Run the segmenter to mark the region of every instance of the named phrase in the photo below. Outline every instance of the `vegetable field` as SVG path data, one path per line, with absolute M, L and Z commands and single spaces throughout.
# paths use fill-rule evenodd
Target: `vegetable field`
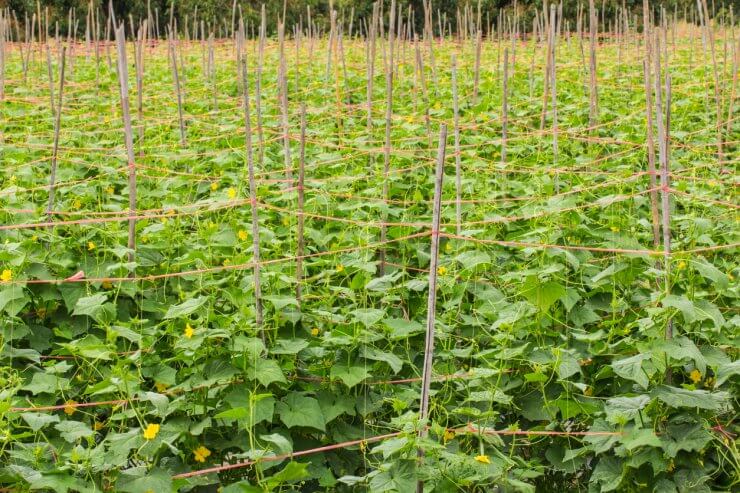
M 111 19 L 102 8 L 77 21 L 84 36 L 56 32 L 39 17 L 20 19 L 5 9 L 0 17 L 0 483 L 2 491 L 240 492 L 287 491 L 457 492 L 610 491 L 708 492 L 737 490 L 740 484 L 738 405 L 738 280 L 738 67 L 740 31 L 730 10 L 711 17 L 704 1 L 686 16 L 647 5 L 644 12 L 621 10 L 615 21 L 602 23 L 592 1 L 568 19 L 556 7 L 480 13 L 462 4 L 457 19 L 438 19 L 431 1 L 423 11 L 397 7 L 394 0 L 360 20 L 335 14 L 330 25 L 285 25 L 268 18 L 254 25 L 234 20 Z

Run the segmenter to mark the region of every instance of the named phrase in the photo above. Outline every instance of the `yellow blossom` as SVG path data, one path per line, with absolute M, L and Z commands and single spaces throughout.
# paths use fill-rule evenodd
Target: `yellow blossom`
M 211 183 L 210 187 L 211 191 L 212 191 L 216 192 L 214 191 L 218 190 L 218 183 L 214 182 L 215 183 Z
M 439 266 L 437 270 L 437 272 L 438 274 L 443 276 L 444 275 L 447 273 L 447 268 L 444 266 Z
M 450 243 L 446 243 L 445 247 L 445 251 L 449 253 L 450 252 L 452 251 L 452 245 Z
M 149 423 L 143 433 L 144 438 L 147 440 L 152 440 L 156 437 L 160 430 L 160 426 L 159 424 Z
M 227 190 L 227 194 L 229 198 L 230 199 L 232 200 L 236 198 L 237 194 L 237 192 L 235 188 L 232 187 Z
M 616 226 L 611 226 L 610 228 L 612 232 L 616 233 L 620 231 L 620 228 Z
M 206 458 L 211 455 L 211 451 L 205 447 L 203 446 L 199 446 L 198 448 L 193 451 L 195 461 L 200 462 L 205 462 Z
M 113 286 L 111 282 L 107 281 L 103 281 L 101 286 L 102 286 L 103 289 L 112 289 Z
M 360 450 L 364 453 L 366 451 L 367 445 L 365 441 L 364 440 L 360 442 L 359 445 Z
M 76 411 L 76 406 L 77 402 L 73 400 L 69 400 L 65 402 L 64 410 L 65 414 L 70 415 L 74 414 Z
M 160 382 L 155 382 L 155 387 L 157 391 L 161 393 L 165 391 L 169 387 L 165 384 Z
M 12 270 L 8 269 L 4 269 L 0 275 L 0 281 L 4 282 L 8 282 L 12 280 L 13 276 Z
M 288 216 L 284 216 L 282 220 L 282 224 L 285 226 L 289 226 L 290 222 L 290 220 Z
M 72 204 L 72 207 L 75 209 L 79 209 L 81 206 L 82 205 L 80 199 L 75 199 Z
M 454 439 L 456 435 L 454 431 L 449 429 L 445 431 L 443 437 L 444 442 L 447 442 Z
M 475 459 L 476 461 L 484 464 L 490 464 L 490 460 L 488 456 L 486 455 L 479 455 L 475 457 Z
M 244 230 L 239 230 L 237 235 L 240 241 L 246 241 L 248 238 L 248 233 Z
M 9 179 L 9 180 L 11 183 L 15 183 L 17 180 L 17 179 L 16 175 L 12 175 Z
M 90 241 L 89 241 L 87 245 L 88 252 L 89 251 L 95 250 L 96 246 L 94 242 Z
M 695 384 L 702 380 L 702 375 L 700 371 L 696 369 L 694 369 L 689 375 L 689 377 L 692 381 Z
M 225 259 L 222 263 L 223 267 L 224 265 L 225 267 L 230 265 L 231 264 L 231 260 L 229 259 Z
M 109 185 L 106 189 L 106 193 L 110 195 L 111 195 L 115 192 L 114 187 L 110 186 Z
M 592 396 L 593 395 L 593 391 L 592 387 L 588 386 L 584 391 L 584 395 L 588 396 Z
M 189 325 L 191 324 L 187 323 L 185 328 L 184 333 L 185 338 L 190 339 L 191 339 L 194 334 L 194 329 Z
M 678 269 L 681 270 L 685 269 L 687 265 L 687 263 L 683 260 L 678 263 Z
M 38 237 L 37 235 L 33 235 L 31 239 L 32 242 L 36 242 L 38 241 Z
M 336 268 L 336 271 L 339 273 L 343 272 L 345 269 L 343 265 L 342 264 L 338 264 Z
M 103 422 L 96 421 L 94 424 L 94 429 L 95 431 L 99 431 L 105 427 L 103 426 L 105 426 Z
M 313 328 L 311 331 L 311 335 L 314 336 L 318 336 L 320 332 L 321 331 L 317 328 Z

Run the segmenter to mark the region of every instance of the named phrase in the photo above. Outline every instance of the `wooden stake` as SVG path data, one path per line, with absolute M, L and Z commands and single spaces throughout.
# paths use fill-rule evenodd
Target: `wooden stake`
M 589 0 L 590 41 L 590 83 L 589 122 L 589 127 L 594 127 L 597 121 L 598 115 L 597 70 L 596 57 L 596 47 L 598 32 L 598 21 L 594 5 L 594 0 Z
M 298 195 L 297 200 L 298 213 L 297 238 L 296 267 L 296 298 L 299 304 L 299 310 L 301 305 L 302 293 L 303 271 L 302 263 L 304 252 L 304 224 L 305 220 L 304 213 L 304 188 L 305 166 L 306 121 L 306 108 L 305 103 L 301 103 L 301 110 L 300 143 L 300 151 L 298 177 L 297 191 Z
M 50 174 L 48 202 L 46 211 L 46 215 L 50 218 L 54 206 L 55 190 L 55 182 L 58 163 L 58 151 L 62 109 L 63 103 L 63 94 L 65 78 L 65 71 L 66 49 L 63 47 L 61 58 L 59 96 L 58 103 L 56 106 L 56 111 L 54 125 L 53 147 Z M 47 47 L 47 55 L 48 53 L 48 45 Z M 53 79 L 51 82 L 53 86 Z
M 503 80 L 502 111 L 502 132 L 501 155 L 501 164 L 502 168 L 506 168 L 507 154 L 507 143 L 508 121 L 508 58 L 508 48 L 504 48 Z M 505 179 L 502 180 L 502 185 L 506 183 Z
M 461 195 L 462 191 L 461 178 L 461 157 L 460 138 L 459 115 L 458 87 L 457 80 L 457 62 L 456 55 L 453 53 L 451 62 L 452 68 L 452 82 L 453 100 L 454 122 L 454 135 L 455 157 L 456 185 L 456 234 L 461 235 L 461 218 L 462 214 L 461 209 Z
M 133 216 L 129 219 L 128 240 L 128 247 L 130 251 L 128 256 L 129 262 L 134 262 L 135 258 L 136 240 L 135 242 L 136 230 L 136 219 L 133 218 L 136 212 L 136 170 L 132 127 L 129 104 L 128 75 L 124 27 L 122 23 L 116 32 L 118 74 L 120 89 L 121 106 L 124 129 L 125 144 L 127 153 L 129 178 L 129 216 Z M 129 276 L 134 276 L 136 272 L 132 271 Z
M 441 124 L 440 129 L 435 178 L 435 188 L 432 219 L 428 294 L 426 331 L 423 370 L 422 376 L 419 420 L 423 423 L 428 417 L 430 386 L 432 377 L 435 336 L 436 295 L 438 271 L 438 261 L 441 207 L 447 132 L 446 124 Z M 417 484 L 417 493 L 424 493 L 424 482 L 420 480 Z M 422 426 L 419 432 L 420 437 L 427 437 L 427 426 Z M 419 449 L 418 454 L 421 459 L 424 455 L 424 451 Z
M 248 75 L 246 57 L 244 56 L 241 60 L 244 95 L 244 100 L 243 105 L 245 125 L 245 141 L 251 209 L 252 223 L 253 251 L 253 276 L 255 299 L 255 322 L 260 333 L 262 340 L 265 341 L 266 337 L 262 327 L 263 313 L 261 298 L 260 267 L 260 252 L 259 229 L 258 211 L 256 193 L 256 183 L 254 170 L 250 108 Z
M 391 0 L 391 8 L 389 12 L 388 51 L 388 62 L 385 66 L 386 70 L 386 103 L 385 126 L 384 161 L 383 186 L 383 199 L 387 205 L 389 197 L 389 177 L 391 146 L 391 135 L 393 100 L 393 45 L 395 10 L 395 0 Z M 385 259 L 386 251 L 383 245 L 380 251 L 379 277 L 383 277 L 385 273 Z M 380 234 L 380 243 L 386 242 L 387 229 L 386 224 L 388 214 L 384 213 Z
M 183 114 L 183 104 L 178 68 L 178 64 L 175 50 L 176 50 L 173 37 L 175 35 L 170 31 L 170 50 L 174 87 L 176 95 L 179 121 L 180 143 L 181 147 L 186 147 L 186 139 L 185 126 Z M 214 102 L 215 100 L 215 92 L 214 94 Z

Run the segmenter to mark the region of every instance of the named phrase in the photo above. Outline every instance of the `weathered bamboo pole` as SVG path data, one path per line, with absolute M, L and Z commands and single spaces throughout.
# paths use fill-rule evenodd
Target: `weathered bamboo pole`
M 284 22 L 278 21 L 279 58 L 278 77 L 278 100 L 280 108 L 281 128 L 283 144 L 283 151 L 285 175 L 287 180 L 285 187 L 291 187 L 293 178 L 290 142 L 290 131 L 288 109 L 288 101 L 287 68 L 285 60 L 284 45 Z
M 66 51 L 63 47 L 61 58 L 59 89 L 59 97 L 55 115 L 53 144 L 51 164 L 48 200 L 46 212 L 47 217 L 50 217 L 54 207 L 55 191 L 55 183 L 58 164 L 58 155 L 59 139 L 61 123 L 61 116 L 63 104 L 63 96 L 65 77 Z
M 451 63 L 452 67 L 452 80 L 454 123 L 454 141 L 455 161 L 456 183 L 456 234 L 460 236 L 461 232 L 462 215 L 461 206 L 462 184 L 460 133 L 459 116 L 458 84 L 457 83 L 457 62 L 456 55 L 453 53 Z
M 170 44 L 169 48 L 171 63 L 174 87 L 178 111 L 179 132 L 180 138 L 180 144 L 183 149 L 186 145 L 186 136 L 183 112 L 183 101 L 180 84 L 177 57 L 175 51 L 176 50 L 173 38 L 173 33 L 169 32 Z
M 721 166 L 724 161 L 722 121 L 722 102 L 720 92 L 720 82 L 716 57 L 715 48 L 714 34 L 710 19 L 706 0 L 700 0 L 704 15 L 704 25 L 708 42 L 710 46 L 710 51 L 712 64 L 714 84 L 714 95 L 716 111 L 716 143 L 718 160 Z
M 594 0 L 589 0 L 590 39 L 590 74 L 589 127 L 593 127 L 596 123 L 598 118 L 598 99 L 597 74 L 596 47 L 598 32 L 598 21 L 594 5 Z
M 255 106 L 257 130 L 259 152 L 258 155 L 258 163 L 261 169 L 264 165 L 265 144 L 264 137 L 262 110 L 262 81 L 264 57 L 264 50 L 266 38 L 266 13 L 264 4 L 262 4 L 261 11 L 261 21 L 259 31 L 258 54 L 255 85 Z
M 139 155 L 143 157 L 143 145 L 145 130 L 143 111 L 143 88 L 144 66 L 144 61 L 145 41 L 147 29 L 147 19 L 139 27 L 138 39 L 134 41 L 135 51 L 135 65 L 136 77 L 137 99 L 137 119 L 138 141 Z
M 129 193 L 129 213 L 128 244 L 129 253 L 128 256 L 129 262 L 134 262 L 135 258 L 136 240 L 136 218 L 135 220 L 137 198 L 136 193 L 136 170 L 132 127 L 129 104 L 128 73 L 124 27 L 122 23 L 116 32 L 118 75 L 120 90 L 121 108 L 128 165 Z M 133 271 L 130 274 L 132 277 L 135 273 Z
M 46 55 L 47 69 L 50 98 L 50 109 L 52 115 L 56 116 L 55 104 L 54 99 L 54 81 L 52 63 L 52 59 L 50 46 L 47 43 L 46 48 Z
M 508 48 L 504 48 L 503 80 L 502 78 L 502 115 L 501 113 L 502 129 L 501 156 L 501 164 L 502 168 L 505 168 L 507 160 L 507 148 L 508 126 L 508 84 L 509 74 L 508 61 L 509 59 Z M 502 185 L 506 184 L 506 179 L 502 180 Z
M 393 45 L 395 10 L 395 0 L 391 0 L 391 8 L 389 12 L 388 51 L 388 62 L 385 66 L 386 70 L 386 102 L 385 125 L 384 160 L 383 185 L 383 199 L 387 205 L 389 197 L 389 178 L 391 147 L 391 137 L 393 101 Z M 379 273 L 381 277 L 385 274 L 385 263 L 386 251 L 383 245 L 379 253 L 380 258 Z M 381 226 L 380 237 L 381 244 L 386 241 L 387 229 L 386 223 L 388 214 L 384 212 Z
M 419 420 L 423 423 L 428 418 L 430 387 L 433 369 L 432 364 L 433 360 L 435 337 L 436 293 L 438 273 L 438 263 L 442 191 L 447 134 L 447 125 L 441 124 L 440 129 L 435 178 L 435 189 L 433 203 L 433 211 L 431 231 L 430 262 L 427 311 L 427 317 L 424 358 L 421 387 L 421 394 Z M 424 493 L 424 482 L 420 480 L 417 484 L 417 493 Z M 419 432 L 419 437 L 425 437 L 427 433 L 427 427 L 422 425 Z M 418 454 L 421 459 L 424 455 L 424 451 L 419 449 Z
M 652 48 L 649 6 L 648 0 L 643 0 L 643 19 L 644 43 L 645 47 L 643 64 L 646 107 L 646 117 L 647 131 L 646 133 L 649 180 L 651 190 L 650 195 L 653 239 L 653 243 L 656 248 L 660 245 L 660 217 L 658 199 L 656 166 L 655 161 L 654 129 L 653 116 L 652 87 L 651 62 Z M 658 73 L 657 78 L 661 77 Z
M 305 240 L 304 235 L 304 224 L 305 220 L 304 213 L 304 189 L 305 167 L 306 122 L 306 106 L 303 102 L 300 109 L 301 113 L 300 134 L 300 146 L 298 178 L 297 189 L 297 211 L 298 215 L 297 234 L 296 271 L 296 298 L 299 304 L 300 310 L 302 298 L 303 266 L 304 244 Z
M 253 278 L 255 298 L 255 322 L 263 342 L 266 338 L 262 325 L 263 321 L 263 313 L 261 297 L 260 266 L 260 249 L 259 228 L 258 205 L 256 195 L 256 184 L 253 157 L 251 124 L 248 75 L 246 58 L 244 55 L 240 61 L 241 67 L 244 93 L 243 104 L 245 131 L 245 138 L 246 158 L 248 171 L 249 189 L 251 209 L 253 245 Z

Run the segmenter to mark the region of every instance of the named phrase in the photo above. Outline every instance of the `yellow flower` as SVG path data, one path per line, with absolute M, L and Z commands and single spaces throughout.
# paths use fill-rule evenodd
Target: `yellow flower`
M 442 105 L 440 101 L 437 101 L 434 105 L 434 109 L 436 109 L 438 110 L 442 108 Z
M 610 227 L 611 231 L 615 233 L 620 231 L 619 227 L 615 226 L 612 226 Z
M 452 245 L 450 243 L 446 243 L 445 247 L 445 251 L 449 253 L 450 252 L 452 251 Z
M 237 192 L 235 188 L 232 187 L 227 190 L 227 194 L 230 200 L 231 199 L 235 199 L 237 195 Z
M 90 241 L 89 241 L 87 245 L 88 252 L 89 251 L 95 250 L 96 246 L 94 242 Z
M 72 204 L 73 208 L 75 209 L 79 209 L 81 206 L 82 205 L 80 199 L 75 199 Z
M 165 391 L 169 387 L 165 384 L 160 382 L 155 382 L 155 387 L 157 391 L 161 393 Z
M 490 464 L 490 460 L 488 456 L 486 455 L 479 455 L 475 457 L 475 459 L 476 461 L 484 464 Z
M 225 259 L 222 263 L 223 267 L 224 265 L 225 267 L 230 265 L 231 264 L 231 260 L 229 259 Z
M 696 369 L 694 369 L 689 375 L 689 377 L 692 381 L 695 384 L 702 380 L 702 375 L 700 371 Z
M 33 235 L 31 239 L 32 242 L 36 242 L 38 241 L 38 237 L 37 235 Z
M 193 451 L 195 461 L 200 462 L 205 462 L 206 458 L 211 455 L 211 451 L 205 447 L 203 446 L 199 446 L 198 448 Z
M 143 433 L 144 438 L 147 440 L 152 440 L 156 437 L 160 430 L 160 426 L 159 424 L 149 423 Z
M 219 185 L 217 184 L 219 183 L 213 182 L 215 183 L 211 183 L 210 187 L 211 191 L 212 191 L 216 192 L 214 191 L 218 190 Z
M 185 338 L 190 339 L 191 339 L 194 334 L 194 329 L 189 325 L 191 324 L 187 323 L 186 326 L 184 333 Z
M 15 183 L 17 180 L 17 179 L 16 175 L 12 175 L 9 179 L 9 180 L 11 183 Z
M 593 391 L 592 387 L 588 386 L 584 391 L 584 395 L 588 396 L 592 396 L 593 395 Z
M 284 216 L 282 220 L 282 224 L 287 227 L 290 223 L 290 220 L 288 216 Z
M 114 187 L 110 186 L 109 185 L 106 189 L 106 193 L 110 195 L 112 195 L 115 191 Z
M 65 404 L 64 409 L 63 409 L 66 414 L 70 416 L 76 412 L 76 406 L 77 402 L 73 400 L 69 400 L 65 402 Z
M 103 281 L 102 284 L 102 288 L 105 289 L 112 289 L 113 286 L 111 282 L 107 281 Z
M 359 445 L 360 450 L 364 453 L 366 451 L 367 445 L 365 441 L 364 440 L 360 442 Z
M 444 266 L 439 266 L 437 270 L 437 272 L 438 274 L 443 276 L 444 275 L 447 273 L 447 268 Z
M 343 272 L 345 269 L 343 265 L 342 264 L 338 264 L 336 268 L 336 271 L 339 273 Z
M 313 328 L 311 331 L 311 335 L 314 336 L 318 336 L 320 332 L 319 328 Z
M 103 422 L 96 421 L 94 424 L 94 430 L 97 431 L 98 431 L 104 428 L 104 426 L 105 426 Z
M 248 233 L 244 230 L 239 230 L 237 235 L 240 241 L 246 241 L 248 238 Z
M 456 435 L 454 431 L 449 429 L 445 431 L 443 437 L 444 442 L 447 442 L 454 439 Z
M 682 270 L 686 268 L 687 264 L 686 262 L 682 260 L 682 261 L 679 262 L 677 267 L 678 267 L 679 270 Z
M 8 282 L 12 280 L 13 276 L 12 270 L 8 269 L 4 269 L 0 275 L 0 281 L 4 282 Z

